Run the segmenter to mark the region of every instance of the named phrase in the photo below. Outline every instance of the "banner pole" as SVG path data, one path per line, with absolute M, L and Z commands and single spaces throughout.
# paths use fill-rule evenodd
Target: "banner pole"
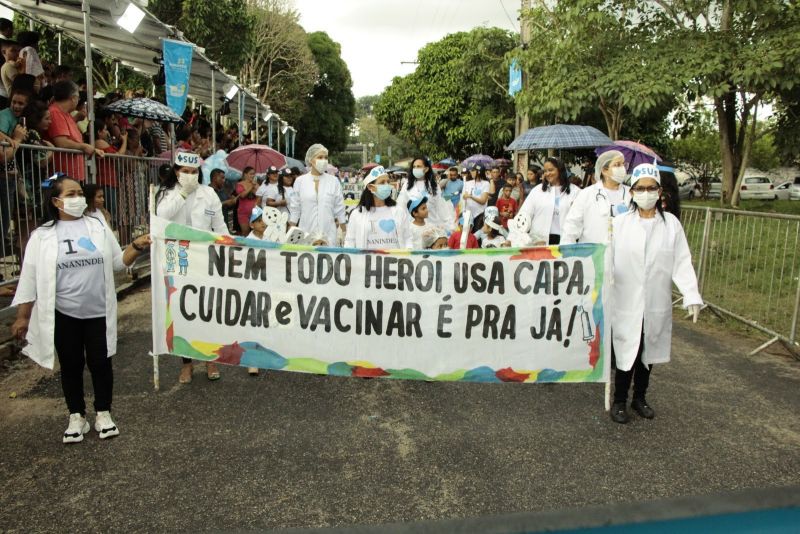
M 159 391 L 160 387 L 159 356 L 157 353 L 149 352 L 153 359 L 153 382 L 155 391 Z M 149 197 L 150 211 L 151 217 L 155 210 L 155 186 L 150 183 L 149 190 Z M 151 297 L 151 309 L 152 317 L 156 317 L 156 308 L 157 304 L 155 299 Z M 150 254 L 151 260 L 156 257 L 153 253 L 154 243 L 151 243 L 150 250 Z M 155 329 L 153 329 L 153 334 L 152 345 L 155 350 Z M 152 230 L 152 219 L 150 222 L 150 227 Z M 152 271 L 152 264 L 151 266 L 151 273 Z
M 605 411 L 609 413 L 611 406 L 611 389 L 610 378 L 609 376 L 609 381 L 605 383 Z

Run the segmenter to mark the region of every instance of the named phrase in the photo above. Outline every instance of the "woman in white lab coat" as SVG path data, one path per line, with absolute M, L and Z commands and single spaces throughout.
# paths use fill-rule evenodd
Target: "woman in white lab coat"
M 328 151 L 322 144 L 314 144 L 307 151 L 305 161 L 311 171 L 297 178 L 293 186 L 294 194 L 289 197 L 289 226 L 297 226 L 308 234 L 324 236 L 327 246 L 337 246 L 337 225 L 345 234 L 346 212 L 341 184 L 337 178 L 327 173 L 328 163 Z
M 672 322 L 672 282 L 682 294 L 684 307 L 688 308 L 695 322 L 703 303 L 700 294 L 688 244 L 681 225 L 677 218 L 662 209 L 659 170 L 652 164 L 642 164 L 633 169 L 631 181 L 631 211 L 613 218 L 614 283 L 612 293 L 613 305 L 611 317 L 613 354 L 616 364 L 614 402 L 611 412 L 611 419 L 619 423 L 627 423 L 629 418 L 626 408 L 628 390 L 633 379 L 634 389 L 631 408 L 644 418 L 654 418 L 654 411 L 648 404 L 645 397 L 649 383 L 650 370 L 653 364 L 669 362 L 670 357 Z
M 449 232 L 455 230 L 455 212 L 453 204 L 443 198 L 433 172 L 431 161 L 427 157 L 419 156 L 412 161 L 411 170 L 412 174 L 411 178 L 402 182 L 397 202 L 401 206 L 407 206 L 409 200 L 415 200 L 423 196 L 429 197 L 427 203 L 429 214 L 427 223 L 444 229 Z
M 408 212 L 404 206 L 398 204 L 391 198 L 392 186 L 389 182 L 389 177 L 383 167 L 379 166 L 372 169 L 364 180 L 364 186 L 358 207 L 351 212 L 344 243 L 345 247 L 372 250 L 413 249 L 413 241 Z
M 557 158 L 551 157 L 546 159 L 543 168 L 543 178 L 542 183 L 536 186 L 526 198 L 520 210 L 528 216 L 532 222 L 530 232 L 535 245 L 555 245 L 560 243 L 563 229 L 572 204 L 575 200 L 579 192 L 579 188 L 571 184 L 565 167 L 562 161 Z
M 610 150 L 599 155 L 595 165 L 595 175 L 596 183 L 580 191 L 569 210 L 562 233 L 561 244 L 580 243 L 609 243 L 611 239 L 611 222 L 614 217 L 628 211 L 631 198 L 628 186 L 623 184 L 626 177 L 625 161 L 622 152 Z
M 224 219 L 221 201 L 214 189 L 201 183 L 200 157 L 195 154 L 180 151 L 175 157 L 175 164 L 157 191 L 155 213 L 158 216 L 180 224 L 203 230 L 224 234 L 229 232 Z M 183 358 L 183 364 L 179 377 L 179 383 L 186 384 L 192 382 L 193 359 Z M 217 365 L 213 362 L 206 362 L 206 373 L 209 380 L 219 380 L 220 374 Z
M 149 235 L 139 236 L 123 252 L 108 226 L 96 218 L 84 215 L 86 202 L 79 182 L 64 176 L 43 183 L 42 188 L 48 191 L 46 207 L 51 220 L 35 230 L 28 241 L 21 274 L 12 305 L 17 307 L 17 317 L 12 326 L 12 335 L 28 344 L 21 350 L 37 363 L 53 370 L 56 352 L 60 363 L 62 388 L 70 415 L 69 425 L 62 438 L 64 444 L 81 442 L 90 428 L 86 418 L 83 381 L 84 367 L 88 364 L 94 389 L 95 427 L 101 440 L 118 435 L 119 430 L 110 415 L 113 387 L 113 372 L 110 359 L 117 351 L 117 307 L 114 273 L 130 265 L 151 244 Z

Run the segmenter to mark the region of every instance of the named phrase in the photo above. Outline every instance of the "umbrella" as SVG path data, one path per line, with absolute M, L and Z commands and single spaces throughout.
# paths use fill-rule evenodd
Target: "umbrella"
M 598 156 L 604 152 L 611 150 L 619 150 L 625 157 L 626 167 L 629 174 L 635 166 L 644 163 L 662 162 L 662 158 L 654 151 L 645 145 L 637 142 L 624 140 L 618 140 L 609 145 L 595 149 L 595 152 Z
M 557 124 L 549 126 L 543 126 L 530 129 L 515 139 L 511 144 L 507 146 L 507 150 L 567 149 L 574 148 L 593 148 L 612 144 L 612 140 L 605 134 L 590 126 Z
M 110 105 L 105 108 L 109 111 L 132 117 L 136 117 L 165 122 L 178 123 L 183 122 L 183 119 L 167 106 L 151 99 L 143 98 L 134 98 L 132 99 L 120 100 Z
M 493 166 L 494 160 L 491 156 L 480 154 L 470 156 L 461 162 L 461 166 L 466 166 L 468 169 L 477 164 L 481 164 L 487 167 Z
M 243 172 L 244 168 L 249 167 L 253 167 L 257 175 L 261 175 L 266 174 L 268 168 L 272 166 L 280 168 L 286 165 L 286 157 L 279 152 L 265 145 L 251 144 L 234 149 L 227 157 L 227 164 L 232 168 Z
M 447 168 L 457 165 L 457 161 L 452 158 L 446 158 L 438 162 L 440 164 L 449 167 Z
M 304 162 L 294 158 L 286 156 L 288 157 L 284 158 L 286 159 L 286 166 L 291 167 L 296 167 L 302 171 L 308 170 L 307 169 Z
M 399 167 L 403 169 L 408 169 L 410 166 L 413 160 L 413 158 L 405 158 L 407 159 L 400 160 L 395 162 L 395 167 Z
M 437 170 L 445 170 L 449 168 L 450 166 L 447 165 L 440 162 L 432 165 L 432 169 Z
M 501 159 L 495 159 L 493 163 L 494 163 L 494 165 L 502 167 L 507 167 L 505 168 L 511 167 L 512 163 L 510 160 L 503 158 L 499 158 Z
M 369 163 L 365 165 L 361 168 L 361 171 L 365 172 L 369 172 L 370 171 L 374 168 L 380 165 L 381 164 L 376 163 L 372 162 L 374 163 Z

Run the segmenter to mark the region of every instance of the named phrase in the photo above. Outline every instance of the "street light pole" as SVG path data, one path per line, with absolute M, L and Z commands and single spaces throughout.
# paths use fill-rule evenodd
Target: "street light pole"
M 94 94 L 93 81 L 93 64 L 90 31 L 90 4 L 89 0 L 82 0 L 82 6 L 81 8 L 83 15 L 85 50 L 85 61 L 86 79 L 88 131 L 89 133 L 89 143 L 93 148 L 95 144 L 94 113 L 94 103 L 93 98 Z M 89 175 L 87 178 L 87 183 L 95 183 L 95 164 L 93 156 L 86 159 Z

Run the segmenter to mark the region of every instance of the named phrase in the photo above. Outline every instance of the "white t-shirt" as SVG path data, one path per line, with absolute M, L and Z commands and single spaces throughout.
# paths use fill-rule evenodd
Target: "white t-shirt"
M 650 243 L 652 235 L 655 222 L 655 217 L 651 218 L 642 218 L 640 215 L 639 219 L 640 223 L 644 229 L 646 234 L 645 241 L 645 258 L 647 255 L 647 249 L 653 245 Z
M 263 198 L 263 206 L 268 207 L 266 200 L 271 199 L 275 201 L 287 200 L 292 191 L 291 187 L 284 187 L 285 195 L 280 194 L 277 183 L 273 184 L 269 184 L 266 189 Z M 288 215 L 289 211 L 287 206 L 279 206 L 276 208 Z
M 60 221 L 56 223 L 58 247 L 56 279 L 56 297 L 55 308 L 60 312 L 71 317 L 82 319 L 106 317 L 104 262 L 102 253 L 91 240 L 86 222 L 82 219 L 72 221 Z
M 265 237 L 258 237 L 253 230 L 247 236 L 248 239 L 261 240 L 265 240 Z
M 484 193 L 489 192 L 490 184 L 488 180 L 482 180 L 476 183 L 476 180 L 470 180 L 465 183 L 463 194 L 479 197 Z M 466 200 L 466 208 L 472 215 L 473 219 L 484 212 L 488 203 L 486 204 L 480 204 L 472 199 L 471 198 Z
M 500 248 L 506 241 L 506 237 L 505 239 L 502 235 L 498 235 L 493 238 L 484 238 L 481 244 L 481 248 Z
M 372 209 L 369 214 L 369 228 L 367 234 L 367 249 L 372 250 L 387 250 L 400 248 L 398 233 L 395 221 L 392 215 L 392 211 L 390 207 L 384 206 Z
M 87 212 L 86 215 L 97 219 L 105 226 L 108 226 L 108 221 L 107 221 L 103 212 L 98 209 L 95 209 L 95 210 L 91 212 Z
M 561 186 L 551 186 L 554 196 L 554 205 L 553 218 L 551 224 L 550 234 L 554 234 L 561 235 L 560 218 Z
M 608 199 L 611 206 L 611 216 L 614 217 L 626 212 L 628 209 L 624 192 L 624 188 L 621 186 L 616 190 L 611 190 L 604 187 L 603 189 Z
M 433 227 L 433 225 L 427 224 L 420 226 L 412 222 L 411 221 L 410 225 L 412 237 L 412 245 L 414 250 L 420 249 L 424 249 L 422 237 L 423 232 Z
M 264 182 L 260 184 L 256 191 L 255 195 L 260 199 L 260 204 L 262 208 L 267 206 L 266 203 L 266 196 L 269 188 L 274 185 L 277 189 L 277 183 L 273 184 L 269 183 L 268 181 L 264 181 Z

